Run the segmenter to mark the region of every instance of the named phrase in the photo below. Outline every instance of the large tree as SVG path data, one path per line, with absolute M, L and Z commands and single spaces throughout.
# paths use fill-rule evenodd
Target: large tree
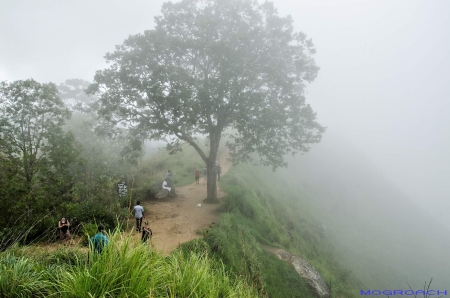
M 319 142 L 324 129 L 316 120 L 316 115 L 305 102 L 304 91 L 305 83 L 315 80 L 318 70 L 312 56 L 315 52 L 312 42 L 302 33 L 294 32 L 291 17 L 280 17 L 271 2 L 261 4 L 252 0 L 184 0 L 178 3 L 164 3 L 161 16 L 155 18 L 155 28 L 130 37 L 117 47 L 115 52 L 106 54 L 106 59 L 110 67 L 96 73 L 94 84 L 89 87 L 88 93 L 98 93 L 100 114 L 114 123 L 127 123 L 135 130 L 150 138 L 169 139 L 168 149 L 174 151 L 179 150 L 182 143 L 188 143 L 195 148 L 207 165 L 208 173 L 207 200 L 216 200 L 216 180 L 214 176 L 214 168 L 220 141 L 226 132 L 231 140 L 227 142 L 232 162 L 249 161 L 256 152 L 262 164 L 275 167 L 286 166 L 283 156 L 288 153 L 307 152 L 310 144 Z M 204 152 L 196 142 L 196 136 L 205 135 L 209 141 L 209 152 Z
M 1 213 L 0 229 L 7 223 L 9 219 L 17 219 L 20 215 L 27 214 L 25 221 L 36 219 L 30 215 L 43 216 L 45 212 L 58 204 L 63 196 L 71 190 L 70 168 L 77 159 L 80 149 L 75 143 L 73 135 L 62 130 L 63 123 L 70 115 L 60 98 L 56 86 L 52 83 L 42 84 L 32 80 L 10 82 L 0 82 L 0 179 L 3 184 L 0 192 L 3 202 Z

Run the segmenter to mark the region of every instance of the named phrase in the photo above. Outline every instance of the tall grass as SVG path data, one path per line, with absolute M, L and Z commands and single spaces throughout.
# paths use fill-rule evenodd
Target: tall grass
M 2 255 L 0 259 L 0 297 L 8 297 L 12 298 L 17 297 L 46 297 L 51 284 L 48 280 L 48 276 L 44 270 L 40 270 L 35 262 L 31 259 L 24 257 L 18 257 L 8 252 Z
M 89 260 L 86 251 L 79 251 L 82 257 L 75 253 L 73 258 L 67 258 L 65 264 L 62 258 L 47 258 L 42 256 L 62 253 L 65 250 L 51 252 L 16 249 L 0 255 L 1 270 L 0 275 L 0 297 L 133 297 L 257 297 L 257 292 L 244 281 L 231 276 L 220 261 L 209 258 L 208 254 L 191 252 L 185 254 L 177 252 L 167 257 L 162 256 L 149 246 L 138 242 L 129 235 L 116 232 L 110 235 L 110 245 L 100 254 L 94 254 L 89 250 Z

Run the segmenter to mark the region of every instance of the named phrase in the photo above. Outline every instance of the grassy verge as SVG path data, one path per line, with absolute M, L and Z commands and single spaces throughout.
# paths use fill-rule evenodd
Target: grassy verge
M 243 280 L 234 277 L 227 272 L 222 262 L 210 258 L 205 254 L 191 252 L 187 254 L 175 253 L 167 257 L 158 254 L 147 245 L 133 242 L 128 235 L 117 233 L 110 235 L 111 242 L 101 255 L 96 255 L 91 252 L 63 248 L 56 251 L 48 252 L 44 250 L 14 248 L 1 254 L 0 259 L 1 268 L 0 275 L 0 297 L 7 297 L 146 297 L 257 297 L 256 290 L 250 286 Z M 66 253 L 68 257 L 54 257 Z

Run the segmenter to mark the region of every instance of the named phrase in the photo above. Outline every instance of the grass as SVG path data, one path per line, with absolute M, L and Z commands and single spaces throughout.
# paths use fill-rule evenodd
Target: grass
M 264 244 L 285 249 L 309 261 L 321 274 L 326 282 L 331 285 L 332 297 L 359 297 L 359 288 L 363 285 L 349 270 L 339 265 L 337 257 L 333 252 L 333 247 L 326 233 L 321 226 L 308 211 L 309 206 L 300 198 L 306 194 L 296 187 L 297 192 L 283 183 L 284 179 L 276 176 L 270 169 L 243 164 L 231 169 L 221 180 L 221 186 L 227 194 L 222 205 L 217 209 L 222 212 L 219 223 L 208 233 L 206 239 L 212 250 L 216 252 L 228 267 L 232 271 L 239 275 L 244 275 L 261 293 L 265 293 L 271 297 L 314 297 L 305 283 L 290 266 L 261 250 L 260 245 Z
M 236 278 L 227 272 L 222 262 L 209 258 L 207 254 L 201 253 L 182 253 L 178 252 L 166 257 L 159 254 L 149 246 L 133 241 L 130 235 L 116 232 L 110 235 L 110 245 L 99 255 L 84 251 L 74 248 L 50 252 L 40 249 L 14 248 L 0 255 L 1 270 L 0 275 L 0 297 L 139 297 L 257 297 L 257 291 L 244 281 Z M 67 253 L 68 257 L 61 257 L 62 253 Z
M 18 257 L 13 254 L 5 253 L 0 259 L 0 297 L 46 297 L 51 284 L 48 280 L 49 276 L 44 270 L 40 270 L 36 262 L 32 259 L 24 257 Z

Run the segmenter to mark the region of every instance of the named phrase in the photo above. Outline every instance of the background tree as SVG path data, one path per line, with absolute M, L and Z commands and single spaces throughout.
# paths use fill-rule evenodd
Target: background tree
M 62 126 L 70 114 L 59 97 L 58 90 L 54 84 L 41 84 L 33 80 L 9 82 L 0 82 L 0 107 L 2 111 L 0 115 L 0 165 L 2 169 L 0 175 L 2 182 L 2 219 L 0 227 L 3 227 L 23 216 L 19 223 L 28 226 L 58 206 L 71 189 L 73 185 L 71 171 L 80 151 L 72 134 L 63 131 Z
M 304 84 L 314 80 L 318 71 L 312 56 L 315 52 L 312 42 L 302 33 L 294 32 L 291 17 L 280 17 L 271 2 L 260 3 L 250 0 L 184 0 L 178 3 L 165 3 L 162 8 L 162 16 L 155 18 L 156 28 L 130 37 L 112 53 L 106 54 L 106 60 L 112 66 L 95 74 L 95 83 L 89 87 L 88 93 L 99 93 L 99 113 L 113 123 L 127 123 L 132 129 L 153 139 L 170 139 L 167 149 L 173 152 L 179 150 L 182 143 L 188 143 L 194 147 L 207 165 L 208 171 L 207 200 L 214 201 L 217 195 L 214 168 L 220 141 L 226 131 L 231 139 L 227 143 L 233 162 L 249 161 L 256 152 L 262 165 L 286 166 L 283 156 L 288 153 L 307 152 L 309 144 L 319 142 L 324 129 L 316 120 L 316 116 L 309 105 L 305 105 Z M 205 152 L 197 145 L 196 136 L 205 135 L 209 141 L 209 152 Z
M 83 144 L 80 156 L 80 166 L 76 168 L 79 172 L 73 174 L 74 187 L 72 192 L 73 200 L 63 205 L 64 214 L 77 217 L 77 221 L 72 221 L 73 224 L 94 222 L 102 224 L 108 228 L 113 228 L 117 222 L 117 216 L 121 217 L 127 214 L 126 210 L 121 210 L 124 204 L 128 205 L 129 197 L 118 198 L 117 182 L 125 181 L 131 189 L 133 179 L 136 175 L 143 154 L 142 145 L 142 140 L 136 139 L 124 128 L 116 127 L 103 120 L 92 110 L 91 105 L 98 99 L 94 96 L 87 96 L 84 90 L 90 83 L 80 79 L 69 79 L 58 86 L 60 96 L 67 108 L 72 111 L 72 117 L 64 124 L 64 129 L 72 132 L 77 143 Z M 140 194 L 134 190 L 133 194 Z
M 64 104 L 70 111 L 75 112 L 81 113 L 90 111 L 90 105 L 97 99 L 93 96 L 89 96 L 84 92 L 91 83 L 80 79 L 68 79 L 63 83 L 58 86 L 58 90 L 60 94 L 60 97 L 64 103 Z
M 85 90 L 91 83 L 80 79 L 69 79 L 58 86 L 60 96 L 67 108 L 72 111 L 72 118 L 66 122 L 65 129 L 71 131 L 78 142 L 83 144 L 83 149 L 80 155 L 85 162 L 84 169 L 88 174 L 84 176 L 103 177 L 108 177 L 108 179 L 117 179 L 129 175 L 131 166 L 137 166 L 143 155 L 143 140 L 135 137 L 127 130 L 123 128 L 115 127 L 108 122 L 104 121 L 93 111 L 92 106 L 98 98 L 94 96 L 90 96 L 86 95 Z

